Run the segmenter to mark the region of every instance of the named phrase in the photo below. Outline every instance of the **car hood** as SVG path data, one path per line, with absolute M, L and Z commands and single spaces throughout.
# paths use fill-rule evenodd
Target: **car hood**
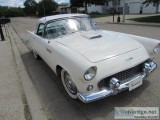
M 88 31 L 74 34 L 70 35 L 67 36 L 57 40 L 57 42 L 64 45 L 73 50 L 77 52 L 83 56 L 91 62 L 97 62 L 114 57 L 118 56 L 119 55 L 124 54 L 137 49 L 141 47 L 140 43 L 137 42 L 137 41 L 123 35 L 117 35 L 116 33 L 109 31 L 103 31 L 99 30 L 97 31 Z

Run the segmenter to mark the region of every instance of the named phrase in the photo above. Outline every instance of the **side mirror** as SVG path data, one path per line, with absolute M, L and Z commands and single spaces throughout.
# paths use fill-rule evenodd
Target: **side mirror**
M 95 30 L 96 28 L 97 30 L 97 23 L 93 22 L 92 24 Z
M 96 26 L 97 26 L 97 23 L 94 22 L 93 25 Z

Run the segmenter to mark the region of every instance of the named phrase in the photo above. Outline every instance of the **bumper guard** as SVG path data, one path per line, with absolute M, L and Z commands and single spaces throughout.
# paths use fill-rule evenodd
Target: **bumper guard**
M 78 94 L 77 92 L 77 96 L 82 102 L 86 103 L 89 103 L 95 101 L 109 96 L 114 95 L 120 92 L 129 88 L 129 83 L 130 81 L 135 79 L 137 77 L 142 77 L 143 80 L 145 77 L 146 77 L 157 68 L 157 67 L 156 63 L 152 62 L 150 62 L 149 65 L 150 65 L 149 68 L 145 69 L 147 68 L 144 68 L 144 72 L 136 76 L 136 77 L 125 83 L 121 84 L 120 85 L 118 88 L 114 89 L 107 89 L 107 88 L 100 91 L 85 95 L 85 94 L 79 92 Z

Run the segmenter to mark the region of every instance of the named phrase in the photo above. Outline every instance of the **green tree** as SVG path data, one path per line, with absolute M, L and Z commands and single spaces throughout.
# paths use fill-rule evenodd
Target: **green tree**
M 54 10 L 55 12 L 56 10 L 58 5 L 55 1 L 49 0 L 43 0 L 39 2 L 38 7 L 38 15 L 41 16 L 52 15 Z
M 71 6 L 74 7 L 85 7 L 85 12 L 86 14 L 88 10 L 87 9 L 87 4 L 101 5 L 104 5 L 105 2 L 109 0 L 70 0 Z
M 148 4 L 154 4 L 152 5 L 156 7 L 156 13 L 158 13 L 159 6 L 160 4 L 160 0 L 146 0 L 142 3 L 147 5 L 146 6 L 150 5 Z
M 7 18 L 10 17 L 14 17 L 25 16 L 25 14 L 22 8 L 12 7 L 4 6 L 0 6 L 0 18 L 3 17 Z
M 26 0 L 24 3 L 25 8 L 24 9 L 24 13 L 25 11 L 26 15 L 35 15 L 37 10 L 37 2 L 36 4 L 35 0 Z

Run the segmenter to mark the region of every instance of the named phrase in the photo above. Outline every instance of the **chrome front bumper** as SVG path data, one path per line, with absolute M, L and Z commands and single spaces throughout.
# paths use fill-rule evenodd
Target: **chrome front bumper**
M 121 84 L 120 85 L 118 88 L 114 89 L 104 89 L 100 91 L 85 95 L 85 94 L 79 92 L 78 94 L 77 92 L 77 96 L 82 102 L 86 103 L 89 103 L 95 101 L 109 96 L 114 95 L 120 92 L 129 88 L 129 82 L 135 79 L 134 77 L 133 79 L 132 79 L 129 81 L 125 83 Z M 150 64 L 150 69 L 148 70 L 144 70 L 144 72 L 136 76 L 137 77 L 141 77 L 143 79 L 146 77 L 157 68 L 157 65 L 153 62 L 148 63 Z

